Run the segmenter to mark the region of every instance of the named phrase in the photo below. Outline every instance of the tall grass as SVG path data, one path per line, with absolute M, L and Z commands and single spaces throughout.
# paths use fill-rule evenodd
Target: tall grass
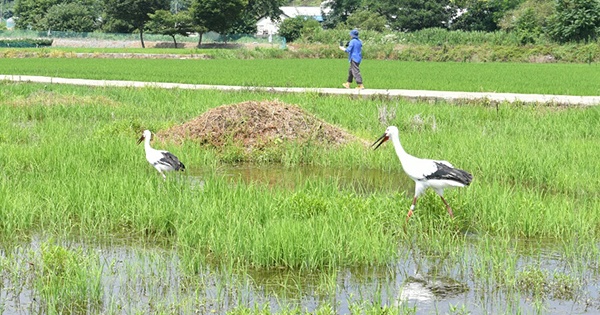
M 431 28 L 412 32 L 391 32 L 361 31 L 360 36 L 363 41 L 370 44 L 384 44 L 388 43 L 409 45 L 408 44 L 439 46 L 444 44 L 449 45 L 477 45 L 486 44 L 516 46 L 520 44 L 520 40 L 516 34 L 507 32 L 486 32 L 474 31 L 470 32 L 462 31 L 450 31 L 440 28 Z M 299 42 L 312 43 L 337 43 L 341 40 L 349 39 L 348 30 L 339 29 L 329 30 L 322 30 L 318 29 L 313 32 L 307 33 L 299 39 Z
M 43 313 L 61 313 L 141 311 L 173 312 L 230 310 L 237 313 L 299 312 L 301 306 L 284 304 L 272 309 L 256 301 L 244 288 L 255 286 L 284 300 L 313 290 L 321 299 L 313 311 L 327 313 L 341 310 L 332 296 L 344 281 L 339 268 L 374 269 L 398 268 L 398 280 L 413 275 L 413 262 L 425 276 L 451 278 L 463 285 L 468 284 L 480 310 L 495 313 L 523 311 L 524 300 L 532 300 L 534 311 L 543 312 L 544 299 L 576 300 L 589 275 L 598 273 L 600 214 L 597 154 L 599 109 L 543 105 L 423 102 L 331 96 L 312 94 L 278 95 L 263 93 L 117 88 L 92 88 L 75 86 L 0 83 L 0 145 L 0 238 L 5 245 L 0 260 L 5 291 L 16 297 L 32 289 Z M 180 145 L 155 140 L 153 146 L 174 152 L 188 167 L 187 173 L 169 175 L 165 182 L 145 160 L 142 146 L 134 144 L 143 129 L 158 131 L 191 119 L 217 106 L 251 100 L 275 100 L 297 105 L 364 140 L 340 148 L 283 144 L 264 155 L 250 155 L 250 162 L 265 164 L 278 163 L 290 173 L 306 166 L 351 170 L 359 182 L 362 174 L 374 170 L 394 178 L 378 189 L 360 193 L 333 177 L 304 179 L 282 186 L 231 180 L 221 170 L 236 149 L 219 150 L 188 141 Z M 448 216 L 440 199 L 431 191 L 419 199 L 413 218 L 405 222 L 414 186 L 404 174 L 390 143 L 375 151 L 368 147 L 390 124 L 398 126 L 404 149 L 415 156 L 447 160 L 473 173 L 474 180 L 470 187 L 447 191 L 445 196 L 455 212 L 454 220 Z M 115 261 L 99 262 L 98 253 L 48 240 L 30 254 L 12 245 L 39 232 L 59 240 L 71 238 L 113 242 L 117 237 L 152 244 L 165 244 L 176 252 L 168 259 L 156 253 L 157 267 L 139 266 L 118 256 Z M 363 296 L 346 298 L 350 311 L 416 313 L 416 306 L 401 302 L 391 305 L 387 290 L 374 284 Z M 126 268 L 127 279 L 115 285 L 91 281 L 114 269 Z M 292 275 L 272 279 L 277 285 L 260 282 L 259 274 L 290 270 Z M 539 263 L 547 253 L 535 254 L 543 246 L 554 258 L 555 270 Z M 319 274 L 313 285 L 298 281 L 308 274 Z M 472 306 L 449 306 L 450 313 L 466 312 Z M 382 124 L 381 107 L 393 112 Z M 141 301 L 131 288 L 149 293 Z M 124 292 L 125 297 L 111 296 L 114 291 Z M 250 274 L 255 283 L 238 274 Z
M 68 249 L 62 246 L 56 245 L 48 241 L 41 246 L 39 262 L 33 262 L 38 268 L 35 273 L 35 286 L 40 296 L 42 309 L 51 314 L 76 314 L 93 310 L 97 310 L 101 302 L 101 287 L 100 283 L 101 269 L 98 258 L 92 253 L 84 253 L 82 249 L 76 250 Z
M 0 130 L 0 195 L 0 232 L 7 238 L 41 230 L 58 235 L 78 234 L 96 238 L 105 238 L 125 234 L 137 239 L 166 240 L 176 244 L 186 268 L 197 271 L 204 261 L 264 268 L 277 267 L 315 269 L 331 266 L 381 265 L 394 260 L 398 244 L 414 243 L 420 247 L 449 254 L 466 241 L 462 237 L 466 232 L 486 238 L 546 238 L 558 240 L 576 239 L 584 244 L 593 244 L 600 231 L 598 166 L 595 162 L 598 133 L 596 126 L 600 113 L 597 108 L 571 108 L 501 104 L 497 107 L 474 104 L 460 106 L 441 103 L 416 103 L 398 100 L 377 100 L 309 95 L 274 95 L 266 93 L 227 93 L 212 91 L 94 88 L 48 85 L 2 83 L 0 118 L 6 127 Z M 399 127 L 403 145 L 409 153 L 422 157 L 446 159 L 475 175 L 471 187 L 447 192 L 447 199 L 454 208 L 456 219 L 450 221 L 439 198 L 430 192 L 420 199 L 413 219 L 406 226 L 404 219 L 411 201 L 412 185 L 399 184 L 398 193 L 390 194 L 387 189 L 364 196 L 340 187 L 336 179 L 301 182 L 292 193 L 283 188 L 270 188 L 257 184 L 232 184 L 217 173 L 223 152 L 188 142 L 181 146 L 157 141 L 155 146 L 173 151 L 192 170 L 203 170 L 200 178 L 172 174 L 165 183 L 144 159 L 143 147 L 134 145 L 139 133 L 146 128 L 157 131 L 200 115 L 209 108 L 240 101 L 276 98 L 300 106 L 329 122 L 344 128 L 368 141 L 376 139 L 386 128 L 379 121 L 378 107 L 384 105 L 395 108 L 397 116 L 388 122 Z M 399 161 L 388 144 L 375 152 L 358 143 L 346 147 L 325 149 L 318 147 L 295 151 L 286 146 L 272 152 L 273 161 L 282 162 L 291 169 L 307 164 L 333 168 L 380 169 L 402 177 Z
M 373 42 L 366 40 L 363 53 L 366 60 L 424 61 L 441 62 L 476 62 L 559 63 L 579 63 L 590 64 L 600 62 L 600 47 L 596 44 L 576 44 L 560 45 L 556 44 L 516 46 L 508 45 L 497 45 L 489 43 L 475 44 L 453 44 L 443 43 L 434 45 L 418 44 L 403 44 L 392 41 Z M 346 55 L 339 51 L 336 43 L 306 43 L 289 45 L 290 49 L 280 49 L 278 44 L 263 46 L 229 49 L 195 48 L 191 49 L 157 48 L 84 48 L 55 47 L 49 48 L 0 48 L 0 57 L 5 58 L 121 58 L 170 59 L 224 59 L 228 60 L 279 59 L 346 59 Z

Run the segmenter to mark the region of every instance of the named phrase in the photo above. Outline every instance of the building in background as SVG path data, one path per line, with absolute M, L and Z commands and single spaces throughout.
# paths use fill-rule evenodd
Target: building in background
M 13 30 L 15 26 L 15 21 L 13 17 L 6 19 L 6 26 L 8 30 Z
M 329 8 L 323 9 L 320 7 L 294 7 L 287 6 L 283 7 L 280 7 L 282 13 L 279 18 L 279 21 L 274 21 L 267 17 L 259 20 L 256 25 L 257 27 L 257 36 L 266 36 L 276 34 L 278 33 L 279 23 L 284 20 L 288 18 L 293 18 L 301 16 L 308 18 L 312 18 L 320 22 L 324 21 L 323 20 L 323 13 L 327 13 L 329 10 Z

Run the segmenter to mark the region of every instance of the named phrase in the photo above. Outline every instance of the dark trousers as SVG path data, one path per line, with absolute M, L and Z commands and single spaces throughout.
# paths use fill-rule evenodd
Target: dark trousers
M 357 84 L 362 84 L 363 82 L 359 67 L 361 63 L 356 63 L 353 59 L 350 63 L 350 65 L 347 82 L 351 83 L 355 78 Z

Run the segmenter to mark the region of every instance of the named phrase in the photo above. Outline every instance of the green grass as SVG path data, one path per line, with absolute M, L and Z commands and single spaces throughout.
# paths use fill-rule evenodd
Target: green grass
M 31 263 L 39 268 L 35 273 L 34 284 L 39 293 L 42 307 L 50 314 L 76 314 L 91 310 L 96 310 L 101 303 L 102 289 L 100 283 L 101 268 L 99 258 L 93 253 L 85 253 L 80 249 L 70 249 L 55 244 L 50 240 L 42 244 L 39 260 Z
M 129 59 L 33 58 L 22 59 L 4 58 L 0 60 L 2 74 L 34 75 L 73 78 L 146 81 L 249 86 L 310 87 L 340 87 L 346 78 L 348 64 L 345 59 L 265 59 L 243 60 L 175 60 L 155 59 L 151 60 Z M 507 63 L 438 63 L 365 60 L 361 67 L 365 85 L 369 88 L 388 89 L 412 89 L 487 92 L 501 92 L 574 95 L 600 95 L 600 89 L 595 82 L 600 81 L 600 72 L 597 65 L 577 64 L 529 64 Z
M 332 260 L 310 251 L 296 257 L 286 257 L 286 251 L 271 252 L 261 245 L 270 240 L 279 239 L 292 249 L 296 238 L 302 239 L 304 229 L 281 240 L 277 233 L 290 230 L 299 220 L 319 231 L 333 233 L 322 235 L 317 247 L 336 246 L 327 240 L 342 232 L 327 227 L 341 221 L 355 225 L 353 233 L 380 228 L 379 239 L 360 237 L 371 241 L 360 246 L 382 248 L 375 261 L 384 261 L 390 255 L 387 249 L 396 239 L 385 229 L 394 228 L 407 209 L 410 200 L 399 196 L 354 197 L 335 188 L 335 182 L 308 183 L 298 193 L 279 197 L 280 192 L 254 186 L 237 186 L 227 190 L 227 181 L 212 176 L 201 194 L 185 181 L 157 185 L 157 177 L 143 159 L 143 147 L 133 145 L 141 129 L 160 130 L 200 115 L 209 108 L 244 100 L 278 99 L 301 106 L 327 121 L 342 127 L 367 140 L 375 139 L 386 129 L 378 123 L 378 100 L 351 100 L 345 97 L 319 97 L 311 95 L 279 95 L 178 90 L 89 88 L 49 85 L 3 84 L 2 115 L 6 128 L 0 132 L 3 172 L 3 204 L 14 211 L 3 211 L 3 232 L 26 231 L 34 228 L 109 231 L 129 230 L 140 236 L 175 237 L 193 248 L 201 244 L 244 252 L 244 260 L 261 265 L 295 265 L 308 262 L 314 267 Z M 595 161 L 598 132 L 594 126 L 600 115 L 597 108 L 559 109 L 502 104 L 498 108 L 476 105 L 460 106 L 389 101 L 387 105 L 396 109 L 396 117 L 389 123 L 399 126 L 405 149 L 416 156 L 446 159 L 475 174 L 472 187 L 451 193 L 452 203 L 458 211 L 458 228 L 477 232 L 529 237 L 570 237 L 580 234 L 598 236 L 598 194 L 600 183 L 595 179 L 600 169 Z M 401 167 L 390 145 L 373 152 L 359 144 L 331 150 L 314 147 L 295 148 L 285 145 L 259 160 L 280 162 L 291 167 L 305 164 L 337 168 L 378 168 L 397 172 Z M 190 168 L 213 168 L 228 158 L 221 152 L 188 143 L 181 147 L 171 147 Z M 411 225 L 427 230 L 427 225 L 447 218 L 439 200 L 428 195 L 417 209 L 421 221 Z M 335 258 L 333 262 L 371 261 L 367 252 Z M 246 239 L 247 244 L 239 243 L 236 235 L 250 235 L 257 225 L 270 233 Z M 236 233 L 222 235 L 226 241 L 215 239 L 211 229 Z M 174 194 L 164 200 L 155 198 L 163 190 Z M 171 204 L 178 205 L 173 212 L 160 211 Z M 302 214 L 307 207 L 319 215 Z M 164 104 L 177 103 L 177 112 Z M 354 247 L 342 242 L 339 248 Z M 222 229 L 226 226 L 237 226 L 233 229 Z
M 597 161 L 600 109 L 501 104 L 489 107 L 485 103 L 453 104 L 325 96 L 314 94 L 275 95 L 263 93 L 117 88 L 97 88 L 55 85 L 0 83 L 0 121 L 5 128 L 0 129 L 0 236 L 1 240 L 25 239 L 40 232 L 61 239 L 75 237 L 97 241 L 123 237 L 152 244 L 170 244 L 176 251 L 182 273 L 193 278 L 208 266 L 261 270 L 283 269 L 306 271 L 385 266 L 401 259 L 438 259 L 439 270 L 458 270 L 456 277 L 464 282 L 473 281 L 480 292 L 503 291 L 512 297 L 536 291 L 542 283 L 555 283 L 550 295 L 571 295 L 600 257 L 596 243 L 600 233 L 599 165 Z M 282 145 L 256 161 L 262 163 L 281 163 L 291 171 L 305 165 L 362 171 L 381 170 L 398 177 L 397 188 L 382 189 L 366 196 L 341 187 L 336 179 L 313 179 L 299 183 L 293 189 L 256 184 L 233 184 L 218 171 L 230 153 L 188 142 L 180 146 L 157 141 L 154 146 L 175 152 L 188 168 L 188 174 L 171 174 L 165 183 L 144 159 L 143 147 L 134 144 L 143 129 L 158 131 L 189 120 L 217 106 L 251 100 L 272 100 L 276 98 L 304 109 L 370 142 L 382 135 L 386 127 L 378 121 L 382 105 L 396 113 L 388 116 L 388 124 L 398 125 L 405 150 L 415 156 L 448 160 L 475 175 L 471 187 L 447 191 L 446 198 L 453 207 L 456 219 L 450 219 L 438 197 L 431 191 L 420 199 L 414 215 L 407 225 L 404 219 L 411 202 L 412 184 L 407 183 L 390 143 L 375 151 L 359 143 L 337 148 Z M 542 240 L 556 244 L 568 270 L 553 274 L 525 269 L 518 263 L 523 242 Z M 94 256 L 51 243 L 43 252 L 53 267 L 66 260 L 81 266 L 71 275 L 77 284 L 78 274 L 95 273 Z M 54 277 L 41 285 L 50 289 L 48 298 L 64 298 Z M 325 291 L 333 285 L 326 277 L 320 283 Z M 4 266 L 17 268 L 8 261 Z

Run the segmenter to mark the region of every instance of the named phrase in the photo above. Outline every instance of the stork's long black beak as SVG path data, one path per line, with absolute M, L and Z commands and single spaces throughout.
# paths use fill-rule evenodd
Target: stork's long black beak
M 375 150 L 390 138 L 386 135 L 388 134 L 384 134 L 374 142 L 371 146 L 371 147 L 375 146 L 374 150 Z M 377 144 L 377 146 L 374 145 Z
M 137 144 L 139 145 L 145 138 L 143 135 L 137 140 Z

